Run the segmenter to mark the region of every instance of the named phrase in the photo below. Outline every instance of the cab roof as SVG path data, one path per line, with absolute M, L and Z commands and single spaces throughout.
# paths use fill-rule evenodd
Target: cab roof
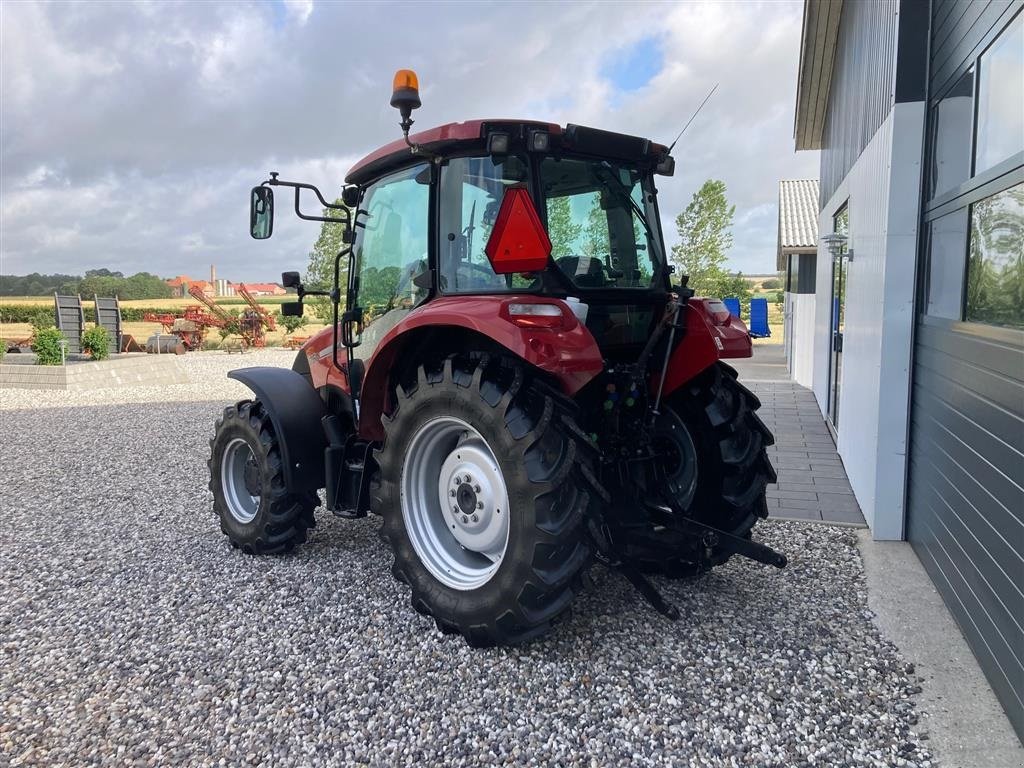
M 446 124 L 413 134 L 408 139 L 430 153 L 442 154 L 464 149 L 485 149 L 487 135 L 493 131 L 508 132 L 513 142 L 523 141 L 529 131 L 543 130 L 549 134 L 552 148 L 563 148 L 612 159 L 655 162 L 667 154 L 667 147 L 643 138 L 570 124 L 564 127 L 554 123 L 540 121 L 505 119 L 482 119 Z M 352 167 L 346 177 L 346 183 L 363 184 L 405 164 L 415 157 L 404 139 L 399 138 L 367 155 Z

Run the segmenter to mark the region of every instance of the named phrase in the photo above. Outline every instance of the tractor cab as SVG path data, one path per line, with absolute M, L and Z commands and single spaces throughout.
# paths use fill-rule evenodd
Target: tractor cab
M 444 297 L 498 296 L 547 297 L 565 300 L 605 353 L 629 357 L 642 347 L 668 297 L 669 277 L 659 219 L 654 175 L 673 166 L 663 147 L 643 139 L 573 125 L 565 126 L 527 121 L 480 120 L 442 126 L 416 135 L 375 152 L 355 165 L 346 180 L 360 189 L 349 305 L 363 308 L 363 343 L 372 342 L 392 323 L 389 313 L 407 311 L 429 299 Z M 371 330 L 378 321 L 384 321 L 376 334 Z

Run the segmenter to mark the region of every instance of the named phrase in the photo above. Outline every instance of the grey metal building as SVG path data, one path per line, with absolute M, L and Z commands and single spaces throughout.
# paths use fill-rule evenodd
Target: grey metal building
M 1024 17 L 1022 0 L 806 0 L 795 124 L 796 149 L 821 149 L 812 388 L 832 431 L 855 492 L 876 539 L 909 539 L 959 625 L 1019 735 L 1024 739 Z

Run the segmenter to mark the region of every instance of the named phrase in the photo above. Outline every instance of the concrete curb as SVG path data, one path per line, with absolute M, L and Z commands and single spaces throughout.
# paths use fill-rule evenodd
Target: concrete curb
M 38 389 L 75 391 L 136 386 L 182 384 L 191 381 L 187 372 L 174 355 L 158 355 L 132 354 L 95 362 L 77 362 L 62 366 L 46 366 L 19 364 L 0 364 L 0 387 L 14 389 Z
M 943 768 L 1011 768 L 1024 765 L 1024 750 L 962 634 L 910 545 L 906 542 L 874 541 L 868 531 L 857 534 L 868 587 L 868 605 L 882 634 L 897 645 L 905 659 L 915 665 L 915 673 L 924 679 L 917 705 L 922 717 L 917 733 L 928 733 L 928 745 Z

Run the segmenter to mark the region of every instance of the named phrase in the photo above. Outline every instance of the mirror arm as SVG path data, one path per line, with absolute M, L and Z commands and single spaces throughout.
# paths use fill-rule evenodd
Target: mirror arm
M 351 226 L 351 211 L 345 206 L 327 202 L 317 186 L 305 183 L 278 180 L 276 171 L 270 173 L 271 178 L 262 184 L 270 186 L 284 186 L 293 188 L 295 192 L 294 207 L 296 215 L 303 220 L 345 224 L 347 228 Z M 328 217 L 303 214 L 300 209 L 300 197 L 302 189 L 307 189 L 313 192 L 323 207 L 330 210 L 336 210 L 344 212 L 344 218 Z

